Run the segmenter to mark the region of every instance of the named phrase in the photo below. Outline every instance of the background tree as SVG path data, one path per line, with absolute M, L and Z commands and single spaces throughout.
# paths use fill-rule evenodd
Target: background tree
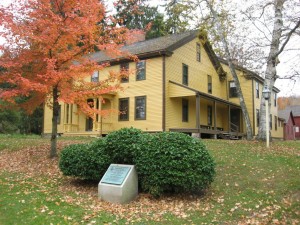
M 263 16 L 264 21 L 260 23 L 264 29 L 261 28 L 255 24 L 257 29 L 261 30 L 263 35 L 267 38 L 266 42 L 269 47 L 268 54 L 266 58 L 266 65 L 264 75 L 264 86 L 268 86 L 269 90 L 273 90 L 274 85 L 279 76 L 277 70 L 278 64 L 280 63 L 279 56 L 283 53 L 291 39 L 293 35 L 295 35 L 298 30 L 299 32 L 300 22 L 300 13 L 298 12 L 292 16 L 289 11 L 289 10 L 293 11 L 291 7 L 294 7 L 300 9 L 300 4 L 294 1 L 284 0 L 274 0 L 260 5 L 261 9 L 260 8 L 261 16 L 257 18 L 261 18 Z M 262 97 L 260 107 L 260 122 L 258 135 L 258 139 L 265 140 L 266 136 L 266 125 L 265 104 L 269 104 L 270 101 L 266 102 Z M 256 18 L 252 15 L 248 14 L 248 18 L 254 23 Z
M 256 72 L 265 79 L 264 85 L 267 85 L 270 90 L 272 90 L 275 82 L 278 78 L 285 79 L 297 79 L 300 73 L 297 65 L 300 58 L 300 54 L 289 61 L 294 62 L 290 69 L 289 74 L 278 74 L 277 69 L 280 61 L 279 56 L 283 54 L 287 55 L 291 51 L 296 51 L 300 53 L 299 39 L 300 1 L 288 0 L 250 1 L 223 1 L 201 0 L 189 0 L 190 4 L 194 10 L 197 10 L 198 17 L 193 17 L 198 27 L 203 27 L 207 29 L 213 44 L 218 53 L 221 57 L 230 58 L 234 63 L 247 68 Z M 265 112 L 264 99 L 262 98 L 260 110 L 260 122 L 258 139 L 265 139 Z M 217 28 L 210 25 L 219 24 Z M 298 39 L 293 38 L 298 35 Z M 224 41 L 224 36 L 226 39 L 226 44 Z M 215 13 L 213 16 L 213 9 Z
M 117 18 L 119 25 L 127 27 L 129 29 L 137 29 L 146 31 L 146 39 L 149 39 L 158 37 L 163 36 L 167 34 L 167 32 L 164 20 L 164 14 L 159 12 L 158 7 L 159 6 L 153 7 L 149 5 L 148 1 L 132 0 L 120 0 L 118 4 L 116 4 L 116 13 L 115 17 Z
M 246 128 L 247 140 L 251 140 L 253 138 L 253 134 L 252 129 L 250 118 L 246 105 L 240 84 L 238 76 L 235 69 L 233 60 L 227 39 L 228 38 L 227 33 L 230 28 L 231 27 L 227 25 L 231 23 L 227 23 L 229 15 L 228 12 L 224 10 L 224 8 L 219 5 L 217 7 L 214 3 L 214 1 L 207 0 L 205 1 L 210 12 L 210 15 L 212 19 L 212 23 L 214 31 L 211 28 L 210 31 L 214 33 L 216 37 L 218 37 L 223 47 L 222 49 L 226 60 L 230 69 L 230 72 L 233 78 L 236 87 L 237 93 L 242 111 L 246 126 Z M 221 8 L 222 10 L 221 12 L 217 12 L 215 8 Z M 207 27 L 207 25 L 204 26 Z
M 165 9 L 166 19 L 166 28 L 169 34 L 180 33 L 181 33 L 191 28 L 190 23 L 193 19 L 193 15 L 191 13 L 193 12 L 192 8 L 193 4 L 192 3 L 194 2 L 187 0 L 165 0 L 166 4 L 164 5 Z
M 0 77 L 0 83 L 7 83 L 13 87 L 0 90 L 0 99 L 4 102 L 20 106 L 28 112 L 32 112 L 44 102 L 53 108 L 51 144 L 50 157 L 57 156 L 56 144 L 57 140 L 57 123 L 59 107 L 59 101 L 71 104 L 77 104 L 83 112 L 89 115 L 96 113 L 100 114 L 100 111 L 94 111 L 87 103 L 87 98 L 98 96 L 109 92 L 118 90 L 120 86 L 118 82 L 120 76 L 112 73 L 108 79 L 97 83 L 91 83 L 89 78 L 94 71 L 103 69 L 107 64 L 98 64 L 90 59 L 89 54 L 94 51 L 95 47 L 109 55 L 121 55 L 120 47 L 129 39 L 133 39 L 133 33 L 129 32 L 127 28 L 114 26 L 114 18 L 107 18 L 103 3 L 96 0 L 80 0 L 76 1 L 70 0 L 36 0 L 21 1 L 15 0 L 9 7 L 0 6 L 0 21 L 4 28 L 0 32 L 0 36 L 4 38 L 6 42 L 0 46 L 0 49 L 3 53 L 0 64 L 5 70 Z M 19 97 L 26 97 L 26 101 L 18 102 Z
M 278 100 L 278 109 L 281 110 L 285 109 L 288 106 L 300 106 L 300 96 L 294 95 L 287 97 L 279 97 Z

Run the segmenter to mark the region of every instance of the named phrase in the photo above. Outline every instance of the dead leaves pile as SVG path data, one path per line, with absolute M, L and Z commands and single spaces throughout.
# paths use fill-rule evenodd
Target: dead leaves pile
M 83 220 L 88 221 L 94 217 L 98 216 L 99 212 L 103 211 L 112 213 L 116 216 L 116 220 L 126 219 L 128 223 L 140 221 L 142 217 L 143 220 L 160 221 L 165 214 L 170 214 L 180 218 L 187 218 L 190 216 L 187 212 L 196 210 L 202 208 L 205 203 L 201 197 L 192 195 L 188 196 L 171 196 L 158 199 L 154 199 L 150 195 L 144 194 L 139 194 L 139 197 L 134 201 L 129 204 L 123 205 L 109 203 L 98 200 L 98 190 L 97 183 L 82 181 L 63 176 L 58 167 L 58 158 L 50 159 L 49 157 L 50 145 L 47 144 L 36 147 L 26 148 L 19 151 L 10 152 L 4 151 L 0 152 L 0 170 L 11 172 L 23 173 L 25 178 L 33 178 L 37 180 L 35 186 L 43 186 L 43 181 L 39 177 L 44 176 L 48 178 L 47 184 L 48 186 L 51 181 L 58 184 L 58 189 L 63 197 L 60 201 L 86 208 L 93 213 L 84 215 Z M 58 144 L 58 151 L 60 152 L 63 147 L 72 143 L 64 142 Z M 72 193 L 72 195 L 67 195 L 64 193 Z M 47 211 L 43 207 L 42 211 Z
M 93 224 L 93 219 L 98 217 L 100 212 L 107 212 L 113 214 L 116 218 L 114 222 L 125 219 L 127 224 L 134 222 L 144 221 L 161 221 L 166 220 L 166 215 L 171 215 L 183 219 L 189 224 L 194 224 L 190 217 L 193 212 L 197 211 L 198 215 L 205 216 L 211 212 L 215 212 L 215 217 L 213 221 L 218 222 L 217 218 L 218 214 L 232 214 L 240 210 L 249 212 L 247 216 L 241 219 L 237 224 L 279 224 L 283 221 L 273 219 L 274 213 L 280 210 L 280 206 L 274 205 L 263 207 L 259 205 L 256 210 L 250 209 L 245 209 L 242 203 L 236 203 L 228 212 L 221 211 L 226 201 L 225 196 L 217 196 L 213 193 L 207 193 L 205 197 L 201 197 L 195 195 L 167 196 L 159 199 L 155 199 L 146 194 L 139 194 L 138 198 L 129 204 L 123 205 L 113 204 L 98 200 L 98 190 L 97 183 L 86 182 L 63 176 L 58 167 L 58 159 L 49 159 L 50 144 L 45 144 L 35 147 L 25 148 L 19 151 L 10 152 L 4 151 L 0 151 L 0 170 L 4 171 L 22 173 L 26 177 L 35 179 L 40 190 L 42 190 L 43 182 L 40 177 L 47 177 L 49 186 L 49 181 L 58 191 L 60 196 L 63 196 L 60 201 L 73 205 L 79 206 L 85 208 L 87 212 L 83 216 L 81 222 L 86 223 Z M 277 154 L 282 154 L 287 152 L 297 155 L 300 151 L 293 149 L 292 153 L 289 148 L 278 147 L 271 150 Z M 66 141 L 58 143 L 58 152 L 65 146 L 75 142 L 72 141 Z M 256 143 L 254 151 L 265 151 L 264 147 Z M 39 211 L 51 214 L 45 206 Z M 238 187 L 236 182 L 233 186 Z

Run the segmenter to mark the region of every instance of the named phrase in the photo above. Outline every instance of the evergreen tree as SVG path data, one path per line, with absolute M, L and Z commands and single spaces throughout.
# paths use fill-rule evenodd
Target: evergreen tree
M 164 15 L 158 11 L 158 6 L 154 7 L 149 6 L 146 2 L 148 1 L 134 0 L 120 0 L 116 6 L 117 13 L 116 15 L 117 21 L 119 25 L 127 27 L 129 29 L 137 29 L 146 31 L 146 39 L 149 39 L 157 37 L 166 35 L 168 33 L 166 25 L 165 27 Z

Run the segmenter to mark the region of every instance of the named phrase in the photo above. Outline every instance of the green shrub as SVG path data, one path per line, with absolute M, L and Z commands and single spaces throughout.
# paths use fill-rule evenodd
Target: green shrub
M 111 133 L 104 138 L 89 144 L 81 144 L 71 145 L 65 148 L 61 153 L 59 166 L 64 175 L 74 176 L 86 179 L 100 180 L 111 163 L 128 164 L 136 164 L 140 189 L 155 196 L 159 196 L 167 192 L 185 193 L 190 192 L 196 193 L 201 192 L 208 188 L 213 180 L 215 173 L 215 165 L 204 144 L 199 140 L 184 134 L 169 132 L 164 132 L 151 135 L 142 133 L 142 131 L 134 128 L 125 128 Z
M 102 139 L 98 139 L 98 140 L 89 144 L 76 144 L 65 147 L 60 154 L 59 167 L 63 174 L 69 176 L 73 176 L 85 179 L 93 180 L 97 180 L 99 181 L 104 174 L 110 164 L 112 163 L 110 158 L 104 151 L 104 142 Z
M 135 155 L 136 155 L 137 150 L 138 152 L 143 144 L 143 142 L 144 136 L 141 130 L 134 128 L 130 127 L 132 128 L 123 128 L 119 130 L 112 132 L 106 136 L 105 141 L 105 152 L 110 155 L 111 159 L 113 163 L 124 164 L 133 164 Z
M 140 183 L 142 190 L 150 193 L 155 196 L 159 196 L 166 192 L 186 193 L 187 192 L 200 192 L 208 188 L 212 181 L 215 174 L 215 165 L 212 158 L 201 141 L 181 133 L 164 132 L 153 135 L 143 143 L 143 149 L 141 149 L 135 159 Z

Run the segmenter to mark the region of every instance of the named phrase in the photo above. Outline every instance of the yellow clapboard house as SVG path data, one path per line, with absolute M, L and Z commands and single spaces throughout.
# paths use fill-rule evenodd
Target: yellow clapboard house
M 98 81 L 108 76 L 109 71 L 125 69 L 136 71 L 127 79 L 123 79 L 122 84 L 124 90 L 102 96 L 104 102 L 99 98 L 89 99 L 86 101 L 92 101 L 95 108 L 113 110 L 108 116 L 95 116 L 91 118 L 84 115 L 76 105 L 60 103 L 60 118 L 58 128 L 59 133 L 65 135 L 90 135 L 95 136 L 104 135 L 124 127 L 135 127 L 147 132 L 175 131 L 198 135 L 203 138 L 210 138 L 243 137 L 246 131 L 240 106 L 233 80 L 225 61 L 217 58 L 208 42 L 201 42 L 196 31 L 191 31 L 184 33 L 171 35 L 142 41 L 123 47 L 125 51 L 135 54 L 140 59 L 137 63 L 124 58 L 113 59 L 100 52 L 95 53 L 90 57 L 100 63 L 109 61 L 111 66 L 101 71 L 96 71 L 91 77 L 91 81 Z M 262 89 L 263 79 L 254 73 L 241 67 L 236 67 L 247 107 L 249 113 L 254 134 L 258 133 L 258 119 L 259 107 Z M 278 88 L 273 88 L 272 93 L 270 123 L 272 136 L 282 138 L 283 133 L 282 124 L 277 114 L 277 98 Z M 45 105 L 44 116 L 44 134 L 51 133 L 52 110 Z

